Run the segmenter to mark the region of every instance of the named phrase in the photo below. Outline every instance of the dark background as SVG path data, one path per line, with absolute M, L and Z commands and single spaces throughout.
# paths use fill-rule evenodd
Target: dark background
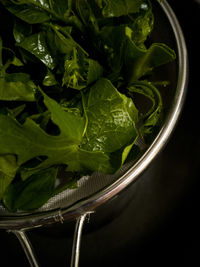
M 168 0 L 180 23 L 185 37 L 189 56 L 189 80 L 187 96 L 181 117 L 173 134 L 164 150 L 137 184 L 138 191 L 126 207 L 110 220 L 99 225 L 95 223 L 92 215 L 90 221 L 85 227 L 82 241 L 80 266 L 145 266 L 149 264 L 156 266 L 181 266 L 185 264 L 189 266 L 200 266 L 200 227 L 199 211 L 200 197 L 199 189 L 200 181 L 199 176 L 200 162 L 199 151 L 200 147 L 199 128 L 199 108 L 200 104 L 198 95 L 199 91 L 199 49 L 200 17 L 200 5 L 198 0 Z M 42 266 L 69 266 L 72 240 L 72 224 L 65 226 L 31 231 L 29 235 Z M 13 261 L 21 267 L 29 265 L 16 238 L 0 229 L 0 266 L 13 266 Z

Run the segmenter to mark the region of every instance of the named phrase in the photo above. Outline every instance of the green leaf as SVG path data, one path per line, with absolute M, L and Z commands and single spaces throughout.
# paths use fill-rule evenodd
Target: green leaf
M 22 0 L 18 1 L 10 0 L 0 0 L 8 10 L 8 11 L 14 15 L 27 23 L 32 24 L 37 24 L 44 23 L 50 21 L 58 21 L 62 23 L 70 25 L 74 25 L 77 29 L 82 30 L 82 24 L 78 18 L 74 13 L 71 8 L 72 2 L 71 0 L 66 1 L 62 0 L 41 0 L 43 1 L 37 0 L 26 0 L 28 1 Z
M 15 40 L 17 43 L 21 43 L 24 39 L 32 34 L 32 25 L 28 24 L 23 21 L 16 19 L 14 23 L 13 31 L 13 35 L 15 39 Z
M 64 66 L 65 70 L 62 81 L 63 81 L 63 85 L 65 85 L 74 89 L 80 90 L 86 87 L 92 83 L 96 81 L 101 77 L 103 73 L 103 69 L 98 62 L 92 59 L 87 58 L 83 52 L 79 49 L 74 48 L 72 54 L 71 54 L 66 58 Z
M 55 188 L 55 182 L 57 174 L 57 168 L 53 167 L 46 170 L 37 173 L 33 175 L 25 181 L 21 181 L 11 184 L 8 188 L 4 194 L 3 199 L 4 204 L 10 211 L 15 212 L 18 210 L 24 210 L 29 211 L 34 210 L 40 208 L 43 204 L 47 202 L 50 197 L 52 196 Z
M 69 112 L 65 112 L 57 102 L 47 96 L 47 95 L 43 94 L 44 96 L 44 103 L 48 109 L 51 113 L 51 116 L 52 120 L 55 124 L 59 126 L 61 132 L 60 137 L 64 137 L 66 142 L 67 141 L 73 144 L 79 144 L 82 138 L 84 132 L 85 126 L 85 120 L 83 117 L 77 116 Z
M 63 26 L 56 24 L 48 23 L 50 24 L 46 24 L 47 28 L 47 37 L 48 43 L 51 48 L 52 51 L 55 51 L 55 54 L 64 54 L 68 55 L 72 52 L 74 48 L 77 49 L 77 48 L 81 50 L 84 54 L 88 56 L 88 53 L 83 49 L 81 45 L 74 40 L 71 34 L 72 28 L 68 26 L 63 27 Z
M 7 154 L 9 155 L 4 155 L 0 156 L 0 199 L 2 198 L 6 189 L 12 181 L 14 179 L 16 172 L 18 168 L 16 161 L 16 157 L 13 155 L 11 155 Z
M 49 0 L 13 0 L 9 1 L 17 5 L 29 4 L 35 6 L 33 5 L 45 8 L 49 8 Z
M 125 30 L 125 26 L 123 25 L 119 25 L 121 26 L 114 26 L 116 27 L 111 26 L 107 26 L 103 27 L 100 33 L 100 37 L 102 41 L 103 45 L 103 48 L 106 54 L 106 59 L 108 62 L 109 67 L 111 71 L 117 74 L 117 77 L 119 77 L 119 74 L 123 66 L 124 60 L 124 55 L 126 40 Z
M 92 9 L 92 4 L 94 4 L 93 2 L 91 5 L 91 2 L 86 0 L 76 0 L 76 8 L 77 12 L 85 26 L 88 28 L 92 29 L 93 32 L 97 32 L 99 31 L 99 27 L 97 18 L 96 18 Z
M 23 125 L 20 124 L 12 118 L 1 114 L 0 117 L 0 154 L 13 154 L 17 155 L 18 163 L 20 165 L 35 157 L 44 156 L 48 158 L 38 166 L 34 168 L 23 170 L 22 174 L 24 178 L 28 177 L 37 171 L 48 168 L 53 165 L 66 164 L 68 171 L 80 171 L 84 170 L 108 172 L 110 173 L 116 170 L 110 164 L 109 156 L 105 154 L 106 151 L 110 152 L 131 142 L 131 140 L 136 138 L 137 133 L 134 127 L 134 121 L 137 117 L 137 112 L 131 100 L 119 94 L 113 86 L 107 80 L 103 80 L 91 89 L 91 94 L 88 101 L 88 109 L 87 113 L 88 121 L 86 125 L 83 117 L 64 111 L 58 103 L 44 95 L 44 102 L 51 114 L 52 121 L 59 127 L 61 133 L 57 136 L 51 136 L 46 133 L 35 123 L 28 118 Z M 84 134 L 86 130 L 85 127 L 88 126 L 87 138 L 91 143 L 95 141 L 91 136 L 91 132 L 98 130 L 93 127 L 97 119 L 95 116 L 100 112 L 105 112 L 101 107 L 103 103 L 106 103 L 106 112 L 110 112 L 111 114 L 102 127 L 103 131 L 99 138 L 108 137 L 108 141 L 103 144 L 102 151 L 89 151 L 89 145 L 85 148 L 80 146 Z M 102 95 L 98 95 L 99 85 L 104 89 Z M 105 118 L 104 114 L 99 120 L 100 124 Z M 115 125 L 114 130 L 111 130 L 111 123 Z M 108 108 L 110 104 L 113 108 Z M 113 97 L 113 102 L 110 103 Z M 94 108 L 96 103 L 97 108 Z M 94 110 L 94 115 L 91 114 Z M 123 110 L 121 106 L 123 104 Z
M 49 0 L 49 4 L 52 11 L 53 9 L 55 13 L 63 17 L 67 16 L 68 14 L 68 2 L 70 1 L 66 0 Z
M 22 111 L 23 113 L 24 108 L 25 110 L 26 105 L 24 104 L 22 105 L 15 107 L 17 108 L 12 109 L 8 109 L 10 114 L 14 117 L 17 117 Z
M 35 56 L 47 66 L 48 68 L 53 69 L 54 69 L 55 65 L 55 62 L 52 56 L 50 50 L 49 52 L 48 46 L 46 42 L 45 34 L 42 32 L 31 35 L 25 38 L 24 39 L 22 42 L 18 43 L 18 46 L 24 49 Z
M 14 176 L 10 176 L 5 174 L 0 171 L 0 198 L 1 200 L 3 196 L 5 191 L 6 191 L 7 188 L 14 178 Z
M 110 153 L 125 147 L 135 140 L 138 134 L 135 125 L 138 119 L 138 112 L 134 104 L 131 99 L 119 93 L 109 80 L 105 79 L 100 79 L 95 85 L 91 87 L 88 98 L 85 101 L 85 112 L 88 120 L 88 124 L 82 145 L 83 148 L 88 150 L 95 151 L 104 151 Z
M 47 34 L 48 42 L 50 46 L 52 51 L 55 49 L 54 53 L 61 54 L 68 54 L 72 51 L 75 44 L 72 39 L 67 37 L 58 30 L 56 26 L 52 26 L 54 27 L 49 28 L 47 32 Z
M 55 157 L 55 152 L 57 151 L 62 153 L 66 149 L 67 151 L 73 148 L 73 143 L 79 143 L 79 139 L 82 133 L 76 133 L 79 135 L 74 137 L 72 132 L 70 130 L 69 136 L 64 135 L 66 134 L 61 134 L 61 136 L 52 136 L 47 134 L 35 123 L 31 119 L 27 119 L 25 123 L 22 125 L 12 118 L 4 115 L 0 114 L 0 126 L 1 124 L 0 133 L 0 154 L 14 154 L 18 156 L 18 160 L 19 166 L 29 160 L 38 156 L 46 155 L 50 157 Z M 82 125 L 80 118 L 75 118 L 71 114 L 66 114 L 66 118 L 62 118 L 64 121 L 67 128 L 69 128 L 68 121 L 70 121 L 74 118 L 74 126 L 78 122 Z M 55 162 L 63 160 L 58 158 Z M 78 128 L 76 131 L 78 132 Z
M 24 65 L 20 59 L 16 57 L 16 55 L 14 51 L 12 49 L 5 47 L 2 46 L 2 40 L 0 40 L 0 77 L 4 77 L 6 74 L 7 69 L 12 65 L 18 67 L 20 67 Z M 5 65 L 3 61 L 3 56 L 4 56 L 4 57 Z M 6 55 L 5 57 L 4 54 Z
M 134 21 L 130 26 L 132 30 L 131 34 L 131 38 L 133 41 L 138 47 L 145 48 L 144 43 L 147 39 L 147 38 L 151 33 L 153 29 L 154 23 L 154 18 L 151 7 L 149 8 L 134 20 Z
M 137 139 L 137 135 L 135 140 L 134 138 L 132 142 L 124 148 L 114 152 L 110 154 L 111 159 L 111 163 L 114 167 L 115 165 L 116 170 L 120 170 L 125 162 L 129 157 L 129 161 L 134 160 L 138 154 L 138 148 L 135 144 L 135 143 Z
M 151 71 L 155 68 L 162 65 L 170 62 L 174 60 L 175 60 L 176 56 L 174 51 L 166 45 L 165 44 L 157 43 L 153 43 L 142 58 L 138 59 L 135 63 L 133 67 L 134 69 L 133 73 L 132 80 L 137 79 L 138 79 Z
M 80 171 L 85 170 L 96 171 L 94 170 L 111 172 L 111 167 L 109 161 L 109 157 L 102 152 L 95 152 L 85 151 L 79 148 L 85 129 L 85 122 L 84 118 L 69 112 L 65 112 L 59 104 L 55 101 L 44 95 L 44 102 L 51 114 L 52 121 L 60 128 L 60 134 L 57 136 L 52 136 L 43 131 L 37 124 L 30 119 L 27 119 L 23 125 L 19 124 L 16 120 L 3 114 L 0 114 L 0 154 L 12 154 L 17 155 L 18 163 L 20 165 L 28 161 L 33 158 L 41 156 L 45 156 L 48 158 L 38 166 L 34 168 L 23 170 L 23 177 L 26 178 L 37 171 L 48 168 L 53 165 L 63 164 L 68 166 L 67 171 Z
M 53 73 L 52 73 L 48 68 L 47 73 L 44 78 L 43 83 L 44 86 L 53 86 L 57 84 L 59 82 L 57 82 L 55 77 Z
M 126 49 L 125 60 L 125 64 L 127 72 L 127 76 L 129 77 L 129 81 L 132 82 L 139 79 L 150 72 L 155 68 L 164 64 L 168 63 L 172 61 L 176 58 L 176 55 L 174 51 L 166 45 L 162 43 L 153 43 L 148 49 L 144 48 L 138 47 L 131 38 L 131 35 L 132 31 L 130 28 L 126 27 L 127 42 Z
M 103 72 L 103 68 L 97 61 L 92 59 L 88 59 L 88 63 L 87 78 L 87 85 L 89 85 L 94 82 L 98 80 L 101 76 L 102 78 Z
M 28 101 L 30 102 L 35 101 L 35 95 L 34 97 L 37 88 L 36 86 L 30 78 L 31 77 L 27 74 L 23 73 L 14 73 L 10 74 L 6 74 L 5 77 L 0 77 L 0 100 L 11 101 Z
M 121 16 L 139 12 L 140 9 L 144 1 L 142 0 L 104 0 L 102 1 L 105 5 L 105 6 L 102 11 L 103 16 L 112 18 L 113 17 L 119 17 Z
M 68 87 L 72 87 L 71 88 L 80 90 L 86 87 L 87 85 L 87 81 L 86 81 L 84 73 L 85 63 L 84 61 L 85 57 L 80 51 L 80 54 L 76 48 L 73 48 L 73 50 L 71 54 L 69 54 L 68 58 L 67 56 L 64 64 L 64 68 L 65 70 L 63 76 L 62 83 Z
M 21 60 L 16 57 L 15 56 L 12 62 L 12 65 L 19 67 L 24 66 L 24 65 Z
M 48 1 L 14 1 L 2 0 L 3 3 L 10 13 L 11 13 L 20 19 L 26 22 L 26 23 L 33 24 L 42 23 L 47 21 L 51 19 L 50 18 L 48 12 L 48 8 L 45 3 Z
M 132 83 L 128 88 L 129 91 L 141 94 L 148 98 L 152 101 L 152 106 L 148 112 L 142 116 L 143 123 L 140 129 L 141 136 L 142 136 L 147 140 L 152 138 L 158 130 L 162 121 L 162 116 L 163 106 L 161 94 L 155 86 L 149 82 L 145 81 L 139 81 Z

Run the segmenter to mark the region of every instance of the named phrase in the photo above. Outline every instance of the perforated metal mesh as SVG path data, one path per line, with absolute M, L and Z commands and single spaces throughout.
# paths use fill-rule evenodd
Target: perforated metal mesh
M 70 206 L 74 203 L 80 200 L 88 197 L 102 189 L 111 184 L 124 174 L 129 168 L 132 164 L 131 161 L 130 163 L 125 165 L 117 174 L 113 175 L 106 175 L 98 172 L 94 173 L 90 176 L 84 176 L 78 181 L 78 185 L 77 188 L 73 189 L 68 189 L 50 199 L 40 210 L 41 211 L 58 208 L 64 208 Z

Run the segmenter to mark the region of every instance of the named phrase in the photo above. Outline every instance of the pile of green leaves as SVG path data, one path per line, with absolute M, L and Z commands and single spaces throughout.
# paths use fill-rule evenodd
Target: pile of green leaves
M 151 44 L 148 38 L 153 30 L 154 18 L 150 1 L 145 0 L 11 0 L 0 0 L 1 35 L 0 40 L 0 198 L 2 202 L 10 211 L 25 210 L 33 210 L 42 206 L 51 197 L 62 190 L 75 186 L 77 177 L 97 171 L 110 174 L 115 173 L 124 163 L 132 150 L 139 135 L 146 140 L 151 136 L 160 125 L 162 109 L 162 99 L 158 90 L 149 79 L 152 72 L 157 67 L 175 59 L 175 52 L 163 43 L 155 43 Z M 145 111 L 139 110 L 135 98 L 138 94 L 151 101 L 150 107 Z M 55 186 L 60 173 L 72 173 L 59 187 Z

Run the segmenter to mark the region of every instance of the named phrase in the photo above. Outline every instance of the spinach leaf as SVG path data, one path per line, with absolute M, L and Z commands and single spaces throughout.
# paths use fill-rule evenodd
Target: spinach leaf
M 49 41 L 52 41 L 53 39 L 53 45 L 52 50 L 56 49 L 54 48 L 56 47 L 60 52 L 61 53 L 66 54 L 70 53 L 73 49 L 74 48 L 79 48 L 84 54 L 88 56 L 88 54 L 83 48 L 80 44 L 75 41 L 71 34 L 72 28 L 69 26 L 64 27 L 57 24 L 48 23 L 44 24 L 46 25 L 48 30 L 52 30 L 52 32 L 49 32 Z
M 47 32 L 47 39 L 50 47 L 54 54 L 68 54 L 72 52 L 74 46 L 75 48 L 76 46 L 76 44 L 71 36 L 70 37 L 65 28 L 62 32 L 60 31 L 61 27 L 53 25 L 48 25 L 51 27 L 48 27 Z M 63 32 L 64 30 L 64 34 Z M 66 35 L 67 33 L 67 37 Z
M 36 86 L 30 78 L 30 75 L 25 73 L 10 73 L 12 74 L 7 74 L 3 77 L 0 77 L 0 100 L 11 101 L 31 101 L 29 102 L 35 101 L 35 97 L 34 95 L 36 91 L 37 87 Z
M 24 39 L 32 34 L 32 25 L 26 23 L 18 19 L 15 19 L 13 29 L 13 35 L 15 39 L 15 40 L 17 43 L 21 43 Z
M 23 39 L 23 41 L 17 44 L 20 47 L 24 49 L 35 56 L 41 61 L 48 67 L 52 70 L 55 66 L 55 61 L 51 54 L 51 52 L 49 51 L 45 36 L 44 32 L 40 32 L 35 34 L 34 34 Z
M 108 119 L 103 127 L 104 131 L 99 136 L 99 140 L 104 136 L 110 139 L 103 144 L 101 151 L 95 151 L 95 149 L 88 149 L 94 141 L 91 134 L 94 130 L 98 131 L 94 127 L 97 117 L 93 117 L 93 123 L 85 124 L 84 118 L 72 114 L 63 110 L 55 101 L 44 95 L 44 102 L 51 114 L 53 122 L 59 126 L 60 130 L 59 136 L 51 136 L 47 134 L 36 124 L 31 119 L 27 119 L 25 123 L 21 125 L 12 118 L 6 118 L 8 117 L 0 114 L 0 124 L 6 129 L 0 132 L 0 154 L 13 154 L 17 155 L 19 165 L 20 165 L 37 156 L 47 156 L 47 159 L 34 169 L 24 171 L 24 177 L 28 177 L 31 172 L 36 170 L 48 168 L 53 165 L 66 164 L 68 171 L 80 171 L 86 169 L 93 171 L 98 170 L 109 172 L 113 172 L 113 169 L 110 165 L 109 156 L 104 153 L 114 151 L 114 146 L 121 147 L 125 144 L 128 144 L 137 135 L 133 120 L 136 116 L 136 110 L 131 100 L 119 95 L 119 93 L 106 81 L 101 81 L 96 87 L 94 86 L 91 93 L 88 104 L 90 105 L 94 100 L 97 105 L 98 101 L 100 106 L 96 111 L 96 114 L 103 111 L 101 104 L 113 98 L 112 110 L 113 108 L 113 115 Z M 86 144 L 80 148 L 83 136 L 86 130 L 87 130 L 87 139 L 90 144 Z M 97 94 L 98 86 L 105 86 L 102 96 Z M 88 113 L 91 117 L 92 107 L 88 106 Z M 111 123 L 115 125 L 115 129 L 110 132 Z M 118 104 L 124 102 L 124 111 Z M 12 140 L 8 146 L 4 144 L 8 144 L 8 140 Z M 109 108 L 107 112 L 112 111 Z M 102 118 L 105 119 L 105 114 Z M 99 102 L 100 98 L 102 102 Z M 113 140 L 113 134 L 115 137 Z M 96 93 L 96 102 L 95 100 Z
M 0 155 L 0 199 L 2 198 L 6 189 L 15 177 L 18 166 L 16 162 L 16 157 L 13 155 L 9 155 L 9 154 L 7 155 Z
M 53 73 L 52 73 L 48 68 L 47 73 L 44 78 L 43 81 L 43 85 L 46 86 L 53 86 L 57 84 L 59 82 L 57 82 L 55 77 Z
M 125 64 L 127 72 L 127 76 L 130 77 L 130 82 L 134 81 L 139 79 L 150 72 L 155 68 L 159 66 L 167 63 L 174 60 L 176 57 L 175 52 L 166 45 L 162 43 L 154 43 L 147 49 L 138 47 L 131 38 L 132 34 L 132 30 L 128 27 L 126 29 L 127 40 L 126 51 L 125 60 Z
M 59 104 L 45 95 L 44 96 L 44 102 L 51 114 L 53 122 L 59 126 L 61 133 L 57 136 L 51 136 L 46 133 L 35 123 L 31 119 L 27 119 L 23 125 L 19 124 L 17 121 L 0 113 L 0 125 L 2 126 L 0 130 L 0 154 L 13 154 L 17 155 L 19 166 L 29 160 L 38 156 L 47 156 L 47 159 L 35 168 L 25 171 L 23 177 L 27 178 L 33 172 L 47 168 L 53 165 L 63 164 L 67 165 L 67 170 L 72 171 L 81 171 L 85 169 L 95 171 L 93 170 L 111 171 L 111 167 L 109 161 L 109 157 L 102 152 L 90 152 L 79 148 L 85 129 L 85 120 L 81 117 L 64 111 Z
M 6 74 L 7 69 L 12 65 L 19 67 L 23 66 L 23 65 L 22 61 L 18 58 L 16 57 L 15 52 L 11 49 L 3 46 L 1 38 L 0 39 L 0 77 L 4 77 Z M 4 60 L 3 61 L 3 56 L 4 56 Z M 6 55 L 5 57 L 4 55 L 5 53 Z
M 25 73 L 7 73 L 8 68 L 12 65 L 19 67 L 24 65 L 23 64 L 17 57 L 16 57 L 14 52 L 10 49 L 6 48 L 3 49 L 9 51 L 9 57 L 7 57 L 7 62 L 3 65 L 2 54 L 3 48 L 1 38 L 0 41 L 0 100 L 9 101 L 31 101 L 29 102 L 35 101 L 35 99 L 34 95 L 37 87 L 36 86 L 32 80 L 30 79 L 30 75 Z
M 87 86 L 87 83 L 84 76 L 85 76 L 84 69 L 85 68 L 84 55 L 81 54 L 83 53 L 78 53 L 77 49 L 74 48 L 72 53 L 73 54 L 66 58 L 64 65 L 65 72 L 64 73 L 62 81 L 64 86 L 65 84 L 68 88 L 69 87 L 80 90 Z
M 140 129 L 140 133 L 142 137 L 143 137 L 147 140 L 147 139 L 152 140 L 152 137 L 158 130 L 162 121 L 162 117 L 163 107 L 162 98 L 160 93 L 156 87 L 151 83 L 146 81 L 139 81 L 132 83 L 128 88 L 129 91 L 141 94 L 151 100 L 152 104 L 152 106 L 148 112 L 142 116 L 142 121 L 143 119 L 142 125 Z
M 110 81 L 106 79 L 100 79 L 95 85 L 91 87 L 89 94 L 85 102 L 85 112 L 87 120 L 87 127 L 85 135 L 82 144 L 82 148 L 93 151 L 104 151 L 110 153 L 122 148 L 131 143 L 138 136 L 135 124 L 138 119 L 138 112 L 132 100 L 128 98 L 124 95 L 120 94 Z
M 99 27 L 97 18 L 96 18 L 92 9 L 91 3 L 90 2 L 92 1 L 82 0 L 76 0 L 76 6 L 77 12 L 83 23 L 86 27 L 88 29 L 92 29 L 93 34 L 97 33 L 99 31 Z
M 69 14 L 69 10 L 71 9 L 70 6 L 70 0 L 49 0 L 49 5 L 51 9 L 52 10 L 57 14 L 62 17 L 67 17 Z
M 154 23 L 154 16 L 151 8 L 146 9 L 148 10 L 144 10 L 142 14 L 136 17 L 137 18 L 133 20 L 133 23 L 130 23 L 129 26 L 132 29 L 131 36 L 132 41 L 139 47 L 145 49 L 145 42 L 147 39 L 147 38 L 151 33 L 153 29 Z
M 116 167 L 114 168 L 118 171 L 120 170 L 125 162 L 129 160 L 130 161 L 132 161 L 136 159 L 140 152 L 139 146 L 135 145 L 138 136 L 137 135 L 135 140 L 134 140 L 128 145 L 125 148 L 121 149 L 118 150 L 112 153 L 111 154 L 110 156 L 111 164 Z
M 50 20 L 50 17 L 47 11 L 49 11 L 46 1 L 17 1 L 1 0 L 1 1 L 5 6 L 8 10 L 8 11 L 20 19 L 26 22 L 26 23 L 33 24 L 42 23 Z
M 19 114 L 23 112 L 26 106 L 25 104 L 21 105 L 20 105 L 15 108 L 11 109 L 8 109 L 8 110 L 11 115 L 12 116 L 16 118 Z
M 102 47 L 106 53 L 108 65 L 110 70 L 109 75 L 111 71 L 113 77 L 113 72 L 118 77 L 121 70 L 123 66 L 124 60 L 124 56 L 126 40 L 125 32 L 125 28 L 124 24 L 119 26 L 115 26 L 115 27 L 111 26 L 107 26 L 103 27 L 100 33 L 101 42 L 103 43 Z M 110 74 L 109 77 L 111 76 Z
M 102 12 L 103 16 L 108 17 L 119 17 L 125 15 L 127 15 L 131 13 L 138 13 L 142 5 L 145 1 L 141 0 L 134 0 L 136 1 L 128 0 L 103 0 L 101 4 L 102 5 L 104 5 Z
M 103 69 L 98 62 L 92 59 L 87 58 L 80 50 L 81 49 L 75 49 L 74 47 L 72 54 L 66 58 L 64 65 L 64 69 L 65 69 L 62 81 L 63 81 L 63 85 L 65 85 L 74 89 L 80 90 L 86 87 L 97 80 L 102 76 L 103 70 Z
M 72 12 L 71 7 L 71 0 L 66 1 L 60 0 L 39 1 L 35 0 L 28 0 L 26 1 L 22 0 L 18 1 L 10 0 L 12 1 L 6 0 L 0 0 L 3 4 L 8 10 L 11 13 L 20 19 L 29 24 L 38 24 L 51 21 L 58 21 L 65 24 L 74 25 L 77 29 L 82 30 L 82 24 L 76 15 Z
M 87 61 L 88 63 L 88 67 L 86 73 L 87 71 L 87 76 L 86 81 L 87 79 L 87 85 L 89 85 L 96 81 L 103 76 L 103 67 L 97 62 L 99 61 L 94 60 L 89 58 Z
M 57 168 L 53 167 L 37 173 L 33 175 L 28 179 L 26 181 L 22 181 L 16 182 L 10 185 L 5 192 L 3 197 L 3 201 L 5 205 L 10 211 L 15 212 L 18 210 L 24 210 L 29 211 L 34 210 L 40 207 L 49 200 L 48 199 L 53 195 L 55 186 L 55 182 L 57 174 Z

